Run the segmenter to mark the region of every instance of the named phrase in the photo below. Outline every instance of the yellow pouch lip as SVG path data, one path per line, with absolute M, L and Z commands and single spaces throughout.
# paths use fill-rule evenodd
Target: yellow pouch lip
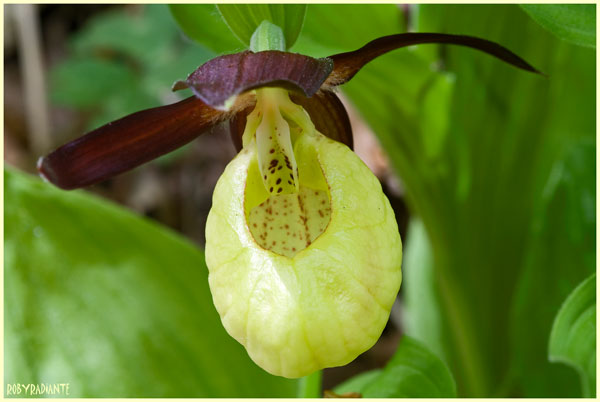
M 245 195 L 248 167 L 255 156 L 251 145 L 242 151 L 227 168 L 217 186 L 207 228 L 206 256 L 213 299 L 228 332 L 245 346 L 254 361 L 272 374 L 293 378 L 303 376 L 318 369 L 346 364 L 375 343 L 384 327 L 401 281 L 401 244 L 393 212 L 377 180 L 363 163 L 345 146 L 318 134 L 305 141 L 315 149 L 328 184 L 332 206 L 331 220 L 325 232 L 308 247 L 291 258 L 257 247 L 245 219 Z M 353 180 L 351 189 L 343 188 L 349 180 Z

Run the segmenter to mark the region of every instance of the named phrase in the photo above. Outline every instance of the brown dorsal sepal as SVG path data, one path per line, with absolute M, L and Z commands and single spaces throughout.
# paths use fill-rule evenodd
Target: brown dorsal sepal
M 176 82 L 172 90 L 190 88 L 196 96 L 212 107 L 222 109 L 226 108 L 226 102 L 234 96 L 249 90 L 267 86 L 281 87 L 298 92 L 308 97 L 316 93 L 329 75 L 333 68 L 333 62 L 328 58 L 317 59 L 299 54 L 277 51 L 266 51 L 254 53 L 249 50 L 239 53 L 221 56 L 208 61 L 188 76 L 186 80 Z

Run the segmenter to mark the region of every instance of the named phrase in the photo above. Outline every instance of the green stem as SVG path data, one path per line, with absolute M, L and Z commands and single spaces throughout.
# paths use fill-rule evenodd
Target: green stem
M 321 398 L 322 396 L 321 386 L 322 380 L 322 371 L 317 371 L 309 375 L 301 378 L 300 378 L 298 382 L 298 387 L 297 398 Z

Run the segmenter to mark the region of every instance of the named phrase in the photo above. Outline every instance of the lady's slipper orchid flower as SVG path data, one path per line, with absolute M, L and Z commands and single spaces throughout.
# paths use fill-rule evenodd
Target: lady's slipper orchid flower
M 272 50 L 224 55 L 209 61 L 174 86 L 174 90 L 190 87 L 195 96 L 174 104 L 138 112 L 99 128 L 40 159 L 37 169 L 44 178 L 65 190 L 91 185 L 128 170 L 184 145 L 218 123 L 228 122 L 232 137 L 240 152 L 230 163 L 217 183 L 206 229 L 206 260 L 214 303 L 229 334 L 245 346 L 251 358 L 270 373 L 287 377 L 302 377 L 322 368 L 347 364 L 374 344 L 382 332 L 401 283 L 401 242 L 393 211 L 376 178 L 352 151 L 352 133 L 347 113 L 332 89 L 350 80 L 366 63 L 394 49 L 424 43 L 446 43 L 466 46 L 483 51 L 524 70 L 538 72 L 522 59 L 497 44 L 474 37 L 429 33 L 406 33 L 379 38 L 355 51 L 320 59 L 287 52 Z

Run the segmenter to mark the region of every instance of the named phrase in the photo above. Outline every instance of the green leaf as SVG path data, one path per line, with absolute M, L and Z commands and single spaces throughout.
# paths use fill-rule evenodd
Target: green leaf
M 535 21 L 558 37 L 562 39 L 578 45 L 596 48 L 596 4 L 522 4 L 521 6 Z
M 336 388 L 335 392 L 339 394 L 347 392 L 360 392 L 364 398 L 417 398 L 426 397 L 433 398 L 456 397 L 456 387 L 450 372 L 444 363 L 423 345 L 411 337 L 405 336 L 401 341 L 396 352 L 383 370 L 364 373 L 357 377 L 353 378 Z
M 513 363 L 516 376 L 524 379 L 524 390 L 528 396 L 580 397 L 581 392 L 577 375 L 564 365 L 551 364 L 547 359 L 547 340 L 557 311 L 574 287 L 596 270 L 596 244 L 594 235 L 596 226 L 595 209 L 596 176 L 594 168 L 596 155 L 595 141 L 584 138 L 565 147 L 563 157 L 554 164 L 547 180 L 540 200 L 542 204 L 536 214 L 533 226 L 532 239 L 524 269 L 519 280 L 512 315 L 512 345 Z
M 207 272 L 203 254 L 198 248 L 168 230 L 112 204 L 81 191 L 64 192 L 28 175 L 7 168 L 4 174 L 5 218 L 4 256 L 5 312 L 5 363 L 4 380 L 6 384 L 70 383 L 70 397 L 290 397 L 296 394 L 296 382 L 267 374 L 250 360 L 242 346 L 227 335 L 213 306 L 207 283 Z
M 549 347 L 549 359 L 553 362 L 561 362 L 573 367 L 578 371 L 581 377 L 584 397 L 596 397 L 596 275 L 594 274 L 579 285 L 567 298 L 556 316 L 550 336 Z
M 306 10 L 306 4 L 218 4 L 217 7 L 226 23 L 239 40 L 249 47 L 251 36 L 264 19 L 280 27 L 283 31 L 285 38 L 286 46 L 289 48 L 295 43 L 301 30 Z
M 432 249 L 423 222 L 417 218 L 412 218 L 409 224 L 403 261 L 403 273 L 405 285 L 403 289 L 403 309 L 402 322 L 405 333 L 423 343 L 438 356 L 445 360 L 446 346 L 443 337 L 443 317 L 441 317 L 438 285 L 436 281 Z
M 363 390 L 369 384 L 375 380 L 381 374 L 382 370 L 380 369 L 376 369 L 364 372 L 363 372 L 352 377 L 343 383 L 335 387 L 335 392 L 339 395 L 347 393 L 355 392 L 359 392 L 359 390 Z
M 358 49 L 371 40 L 380 36 L 398 33 L 403 31 L 402 20 L 402 13 L 399 7 L 393 4 L 311 4 L 307 7 L 305 22 L 297 42 L 293 47 L 294 51 L 314 57 L 325 57 L 338 53 Z
M 429 160 L 434 161 L 441 154 L 444 144 L 447 140 L 449 121 L 449 114 L 452 99 L 455 76 L 451 74 L 441 74 L 431 78 L 431 82 L 424 87 L 422 103 L 419 109 L 419 123 L 421 128 L 427 135 L 422 138 L 425 155 Z
M 169 8 L 178 25 L 188 37 L 210 49 L 217 53 L 231 52 L 243 50 L 241 44 L 231 32 L 221 17 L 215 5 L 209 4 L 170 4 Z
M 503 44 L 552 77 L 546 79 L 514 69 L 484 54 L 460 47 L 428 45 L 391 52 L 368 64 L 342 89 L 377 135 L 403 182 L 410 211 L 421 219 L 425 227 L 433 255 L 433 283 L 426 288 L 437 292 L 437 306 L 413 303 L 411 315 L 429 317 L 431 311 L 437 311 L 442 320 L 436 335 L 429 334 L 428 339 L 443 339 L 444 357 L 451 366 L 461 396 L 538 396 L 573 395 L 570 381 L 547 380 L 540 368 L 547 363 L 545 349 L 551 318 L 547 320 L 544 291 L 538 284 L 551 282 L 553 290 L 561 286 L 562 277 L 586 275 L 589 265 L 564 265 L 574 273 L 565 273 L 552 258 L 536 259 L 531 285 L 538 297 L 525 297 L 519 306 L 521 320 L 514 320 L 515 297 L 533 251 L 533 230 L 542 226 L 543 236 L 551 235 L 557 240 L 567 229 L 582 234 L 579 224 L 569 226 L 567 217 L 580 214 L 578 203 L 570 203 L 559 226 L 540 224 L 544 189 L 553 167 L 571 145 L 585 138 L 595 142 L 595 52 L 560 41 L 529 18 L 519 7 L 511 5 L 420 5 L 418 31 L 457 33 L 479 36 Z M 385 17 L 365 9 L 363 13 L 364 25 L 376 36 L 386 30 Z M 425 115 L 434 116 L 436 109 L 446 134 L 433 133 L 435 138 L 426 138 L 435 127 L 424 125 Z M 561 254 L 560 261 L 581 249 L 573 241 L 549 251 Z M 451 88 L 430 84 L 435 76 L 455 78 Z M 332 26 L 341 27 L 339 19 L 354 20 L 340 12 L 334 14 Z M 339 35 L 319 26 L 319 37 L 334 38 Z M 582 245 L 587 256 L 593 232 L 588 232 Z M 310 7 L 302 36 L 311 34 Z M 424 99 L 447 99 L 435 107 L 428 107 Z M 595 164 L 585 161 L 582 166 L 586 177 Z M 546 276 L 543 263 L 560 275 Z M 422 339 L 432 348 L 441 343 Z M 405 293 L 413 285 L 407 280 L 403 286 Z M 555 302 L 554 290 L 548 305 Z M 530 349 L 525 348 L 525 342 L 536 346 Z M 517 346 L 523 357 L 512 351 Z M 544 325 L 536 327 L 538 317 Z M 512 335 L 519 328 L 519 336 Z

